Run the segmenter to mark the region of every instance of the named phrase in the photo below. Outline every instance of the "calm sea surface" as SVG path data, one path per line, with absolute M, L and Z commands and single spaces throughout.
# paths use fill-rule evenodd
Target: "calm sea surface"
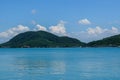
M 31 49 L 0 49 L 0 80 L 120 80 L 120 48 L 45 48 L 35 49 L 29 48 Z

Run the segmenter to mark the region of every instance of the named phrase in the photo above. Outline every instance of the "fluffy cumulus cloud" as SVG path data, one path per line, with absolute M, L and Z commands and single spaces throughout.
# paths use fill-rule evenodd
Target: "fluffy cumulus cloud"
M 42 26 L 39 24 L 36 25 L 36 30 L 48 31 L 47 30 L 47 28 L 43 26 Z
M 50 31 L 50 32 L 61 35 L 66 35 L 66 33 L 65 22 L 64 21 L 60 21 L 56 26 L 51 26 L 49 27 Z
M 19 25 L 15 27 L 11 28 L 6 31 L 2 32 L 0 32 L 0 43 L 6 42 L 6 41 L 10 40 L 10 39 L 18 34 L 28 31 L 31 31 L 29 30 L 34 31 L 38 31 L 39 30 L 51 32 L 57 35 L 66 35 L 65 21 L 64 23 L 64 21 L 60 21 L 56 26 L 50 26 L 48 31 L 47 28 L 39 24 L 38 25 L 35 21 L 31 21 L 33 22 L 31 23 L 35 25 L 35 28 L 31 29 L 29 27 L 21 25 Z
M 0 32 L 0 43 L 1 43 L 5 42 L 9 40 L 16 35 L 20 33 L 22 33 L 30 30 L 33 31 L 39 31 L 37 30 L 47 31 L 57 35 L 63 36 L 64 35 L 69 35 L 71 37 L 77 38 L 84 42 L 89 42 L 94 40 L 98 40 L 106 37 L 112 36 L 118 34 L 120 34 L 120 32 L 119 28 L 112 26 L 114 27 L 108 28 L 104 28 L 99 26 L 93 27 L 89 27 L 85 30 L 82 30 L 78 32 L 72 32 L 71 30 L 71 33 L 67 33 L 66 30 L 65 23 L 67 22 L 61 21 L 56 25 L 51 26 L 49 27 L 48 25 L 48 30 L 45 26 L 39 25 L 41 24 L 35 23 L 37 22 L 33 20 L 32 22 L 35 26 L 35 28 L 31 29 L 28 27 L 23 25 L 19 25 L 17 26 L 7 30 L 8 31 Z M 82 24 L 90 24 L 92 23 L 88 20 L 86 19 L 82 19 L 84 20 L 80 20 L 79 23 Z
M 71 34 L 72 36 L 81 40 L 85 42 L 88 42 L 96 40 L 103 39 L 103 38 L 115 35 L 120 34 L 120 30 L 116 27 L 107 28 L 103 28 L 99 26 L 94 27 L 96 28 L 91 28 L 91 27 L 86 29 L 85 31 L 81 31 L 77 33 Z
M 110 29 L 102 28 L 98 26 L 94 28 L 89 28 L 87 29 L 87 33 L 91 35 L 91 34 L 94 35 L 105 34 L 109 33 L 110 34 L 118 34 L 119 32 L 118 28 L 114 27 L 113 27 Z
M 112 33 L 117 33 L 118 35 L 119 31 L 118 28 L 114 27 L 112 27 L 112 31 L 111 29 Z
M 81 19 L 83 20 L 79 20 L 78 23 L 84 25 L 90 25 L 92 23 L 87 19 Z
M 2 32 L 0 34 L 0 42 L 4 42 L 9 40 L 11 38 L 20 33 L 25 32 L 30 30 L 27 26 L 19 25 L 17 27 L 13 27 L 13 28 L 6 30 L 8 31 Z
M 102 28 L 98 26 L 94 28 L 88 28 L 87 30 L 88 34 L 92 34 L 95 35 L 103 33 L 107 31 L 107 29 L 102 29 Z

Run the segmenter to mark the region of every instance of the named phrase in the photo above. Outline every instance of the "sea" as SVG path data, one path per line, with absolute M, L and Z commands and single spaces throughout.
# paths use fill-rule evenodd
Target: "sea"
M 112 48 L 107 47 L 109 48 L 0 48 L 0 80 L 120 80 L 120 48 Z

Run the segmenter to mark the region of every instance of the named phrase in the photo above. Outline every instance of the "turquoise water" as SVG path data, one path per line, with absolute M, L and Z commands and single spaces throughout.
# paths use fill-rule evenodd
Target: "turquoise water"
M 47 49 L 43 48 L 39 49 L 0 49 L 0 80 L 120 80 L 120 48 L 46 48 Z

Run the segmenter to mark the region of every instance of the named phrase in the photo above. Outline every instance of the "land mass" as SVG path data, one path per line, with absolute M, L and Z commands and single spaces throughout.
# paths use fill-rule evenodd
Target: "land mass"
M 84 45 L 86 44 L 74 38 L 72 38 L 65 36 L 60 37 L 51 33 L 43 31 L 29 31 L 27 32 L 18 34 L 18 35 L 14 37 L 9 41 L 5 43 L 1 44 L 0 43 L 0 47 L 5 48 L 27 48 L 42 47 L 79 47 Z
M 0 44 L 0 47 L 3 48 L 40 48 L 38 47 L 42 48 L 57 47 L 119 47 L 120 45 L 120 35 L 117 35 L 105 38 L 100 40 L 94 41 L 87 43 L 81 42 L 80 40 L 73 38 L 65 36 L 63 36 L 61 37 L 45 31 L 27 31 L 29 32 L 21 33 L 17 35 L 7 42 L 2 44 Z
M 120 47 L 120 33 L 119 35 L 115 35 L 110 37 L 104 38 L 100 40 L 90 42 L 86 45 L 89 47 Z

